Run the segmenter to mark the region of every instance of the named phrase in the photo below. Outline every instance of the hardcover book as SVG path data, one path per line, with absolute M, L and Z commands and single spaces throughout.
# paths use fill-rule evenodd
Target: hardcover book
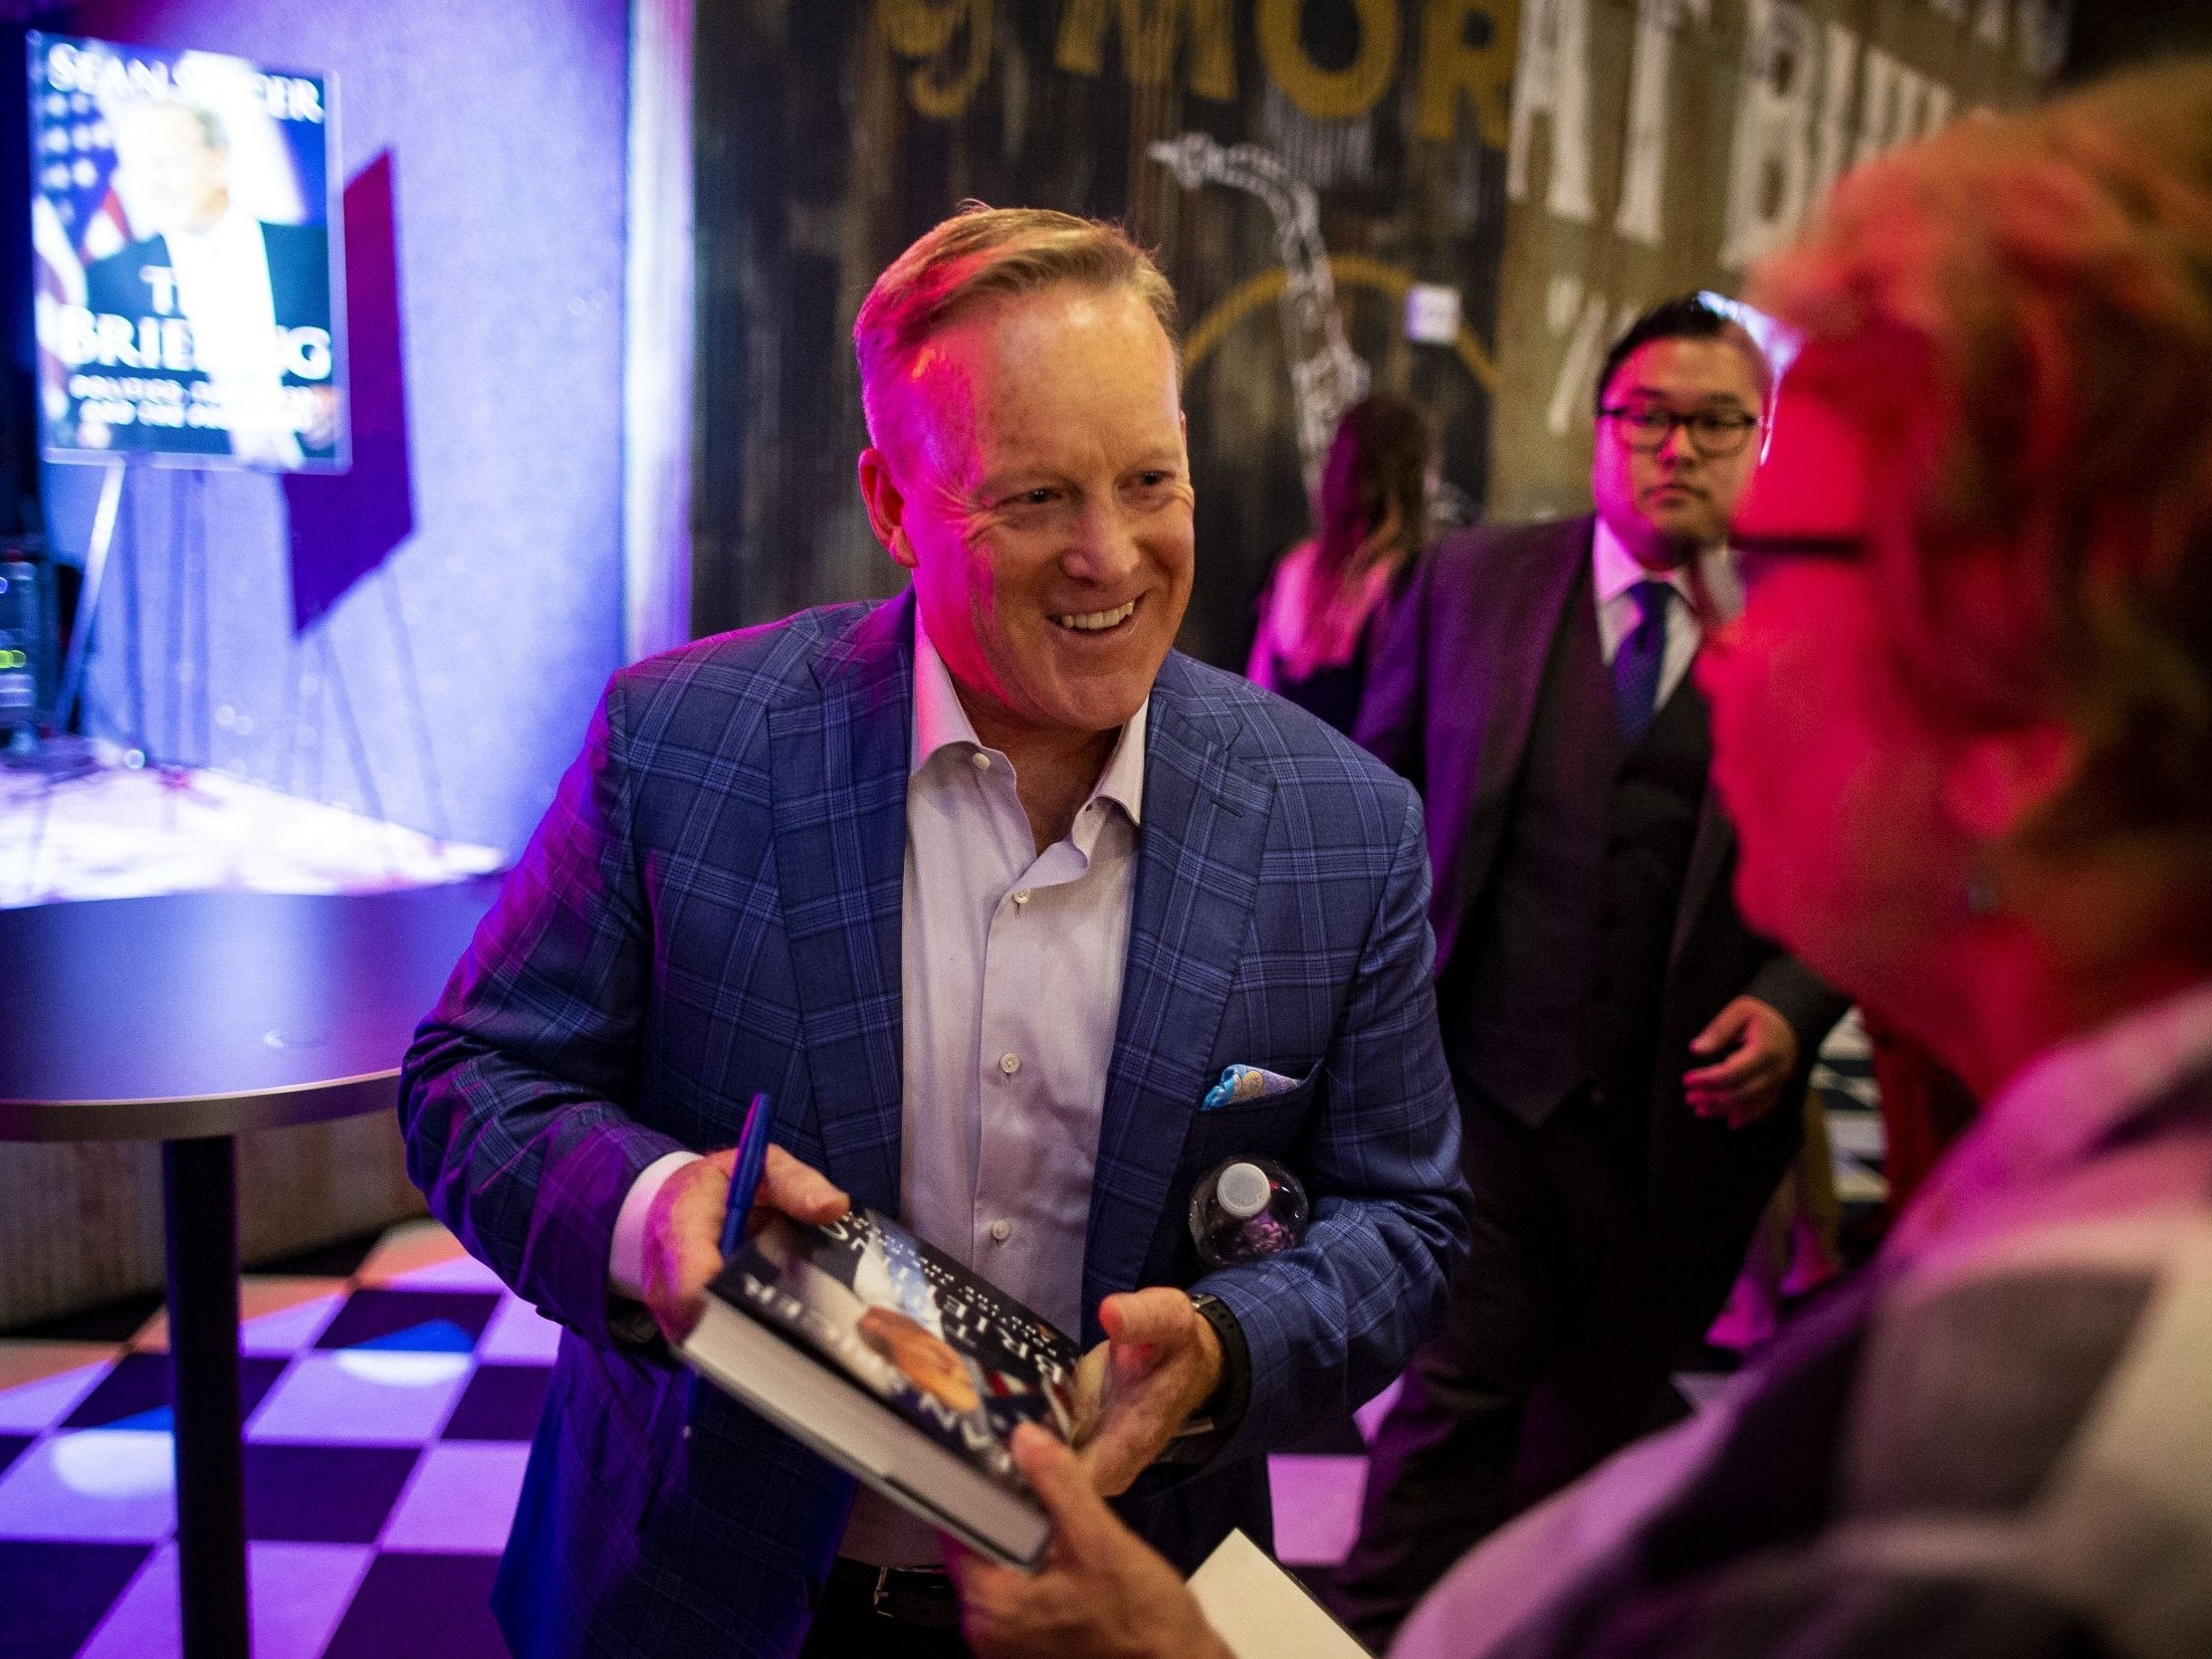
M 1030 1311 L 876 1211 L 859 1207 L 835 1221 L 813 1226 L 775 1215 L 735 1253 L 709 1288 L 706 1314 L 679 1350 L 690 1364 L 782 1430 L 918 1516 L 992 1557 L 1016 1565 L 1032 1565 L 1050 1534 L 1049 1522 L 1016 1470 L 1006 1443 L 1019 1422 L 1032 1421 L 1066 1441 L 1071 1433 L 1077 1346 Z

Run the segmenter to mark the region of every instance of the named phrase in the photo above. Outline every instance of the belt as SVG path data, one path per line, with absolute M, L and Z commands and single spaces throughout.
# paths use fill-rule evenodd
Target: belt
M 823 1604 L 844 1603 L 897 1623 L 926 1628 L 949 1628 L 959 1625 L 962 1609 L 952 1578 L 942 1570 L 881 1567 L 846 1557 L 836 1558 L 824 1587 Z

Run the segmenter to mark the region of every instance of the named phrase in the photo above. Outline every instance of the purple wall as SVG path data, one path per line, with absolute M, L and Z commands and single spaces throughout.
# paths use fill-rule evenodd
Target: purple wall
M 146 737 L 153 751 L 359 808 L 368 805 L 339 716 L 340 694 L 357 722 L 385 817 L 518 852 L 580 741 L 592 700 L 618 660 L 620 631 L 621 322 L 626 8 L 619 0 L 445 0 L 419 6 L 264 0 L 112 0 L 45 14 L 44 28 L 224 53 L 335 75 L 344 178 L 390 153 L 413 532 L 382 567 L 345 591 L 321 624 L 337 673 L 328 672 L 316 631 L 294 642 L 287 502 L 279 480 L 249 474 L 140 472 L 126 491 L 115 580 L 91 671 L 97 731 Z M 84 548 L 99 481 L 95 469 L 48 468 L 51 521 L 63 549 Z M 425 724 L 444 811 L 426 786 L 417 731 Z M 205 656 L 204 689 L 185 666 Z

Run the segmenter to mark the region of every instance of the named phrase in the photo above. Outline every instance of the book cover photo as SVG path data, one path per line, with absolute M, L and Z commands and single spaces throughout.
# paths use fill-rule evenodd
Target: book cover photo
M 1007 1442 L 1020 1422 L 1033 1422 L 1064 1440 L 1072 1436 L 1077 1346 L 1022 1305 L 875 1210 L 858 1208 L 831 1222 L 808 1225 L 777 1215 L 739 1248 L 710 1287 L 707 1317 L 683 1347 L 686 1359 L 796 1437 L 901 1503 L 1007 1559 L 1032 1559 L 1049 1530 L 1013 1463 Z

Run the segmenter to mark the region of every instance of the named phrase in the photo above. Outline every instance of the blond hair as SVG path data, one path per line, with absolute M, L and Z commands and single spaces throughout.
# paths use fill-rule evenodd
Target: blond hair
M 880 275 L 860 309 L 852 330 L 870 439 L 880 444 L 885 436 L 883 390 L 906 376 L 925 341 L 964 313 L 991 300 L 1026 294 L 1065 282 L 1097 289 L 1126 289 L 1144 301 L 1172 341 L 1178 329 L 1173 290 L 1148 253 L 1116 225 L 1043 209 L 994 209 L 972 201 L 914 242 Z
M 2077 734 L 2081 769 L 2037 827 L 2061 842 L 2143 835 L 2178 844 L 2202 870 L 2212 862 L 2212 60 L 2128 73 L 2026 114 L 1963 120 L 1934 139 L 1878 159 L 1848 176 L 1807 238 L 1754 273 L 1757 302 L 1814 337 L 1850 346 L 1847 394 L 1876 451 L 1873 555 L 1900 660 L 1943 718 L 2001 728 L 2056 718 Z

